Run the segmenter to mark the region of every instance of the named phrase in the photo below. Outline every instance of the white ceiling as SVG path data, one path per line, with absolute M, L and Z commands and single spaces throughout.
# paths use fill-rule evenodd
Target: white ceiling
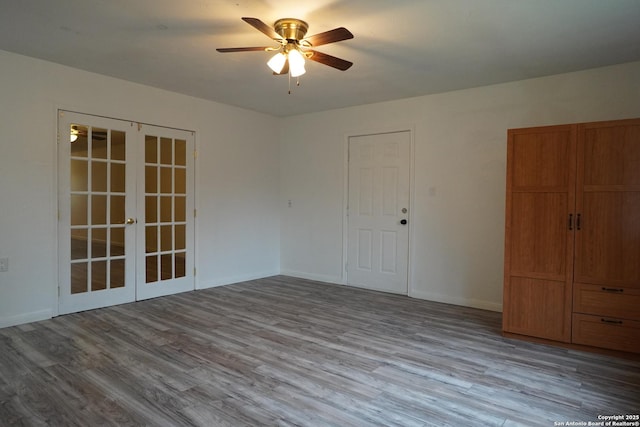
M 474 87 L 640 60 L 640 0 L 229 0 L 0 0 L 0 49 L 181 93 L 279 116 L 286 116 Z M 269 38 L 241 20 L 243 16 L 256 17 L 271 25 L 277 18 L 290 17 L 304 19 L 310 24 L 308 36 L 344 25 L 355 35 L 354 39 L 318 47 L 319 51 L 353 61 L 355 66 L 344 72 L 310 61 L 306 73 L 289 96 L 287 76 L 273 76 L 265 64 L 271 54 L 261 52 L 217 53 L 215 47 L 269 46 Z

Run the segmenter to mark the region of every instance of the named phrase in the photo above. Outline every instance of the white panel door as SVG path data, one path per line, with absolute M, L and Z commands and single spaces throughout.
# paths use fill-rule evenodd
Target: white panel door
M 408 294 L 408 237 L 411 135 L 409 131 L 349 137 L 347 256 L 347 281 L 349 285 L 396 293 Z
M 135 275 L 136 161 L 136 127 L 130 122 L 60 111 L 59 116 L 58 141 L 59 169 L 58 179 L 59 239 L 59 313 L 63 314 L 134 301 L 135 297 Z
M 61 111 L 59 115 L 58 141 L 59 169 L 59 302 L 59 313 L 64 314 L 191 290 L 195 288 L 194 249 L 194 179 L 193 168 L 194 136 L 192 132 L 152 126 L 76 113 Z

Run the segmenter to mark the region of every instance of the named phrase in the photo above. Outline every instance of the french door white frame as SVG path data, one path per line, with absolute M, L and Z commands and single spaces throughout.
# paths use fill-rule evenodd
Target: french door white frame
M 408 124 L 395 127 L 387 127 L 362 130 L 344 134 L 343 153 L 343 174 L 344 178 L 343 183 L 343 222 L 342 231 L 343 237 L 342 260 L 342 276 L 341 283 L 345 285 L 349 285 L 348 270 L 348 264 L 350 261 L 348 256 L 349 244 L 349 165 L 349 143 L 351 138 L 361 136 L 365 136 L 401 132 L 409 132 L 410 136 L 409 183 L 409 213 L 408 224 L 407 281 L 407 296 L 413 296 L 412 256 L 413 252 L 413 242 L 414 228 L 412 218 L 415 218 L 415 205 L 414 201 L 415 193 L 415 178 L 414 174 L 415 166 L 415 125 Z
M 140 300 L 187 291 L 195 289 L 195 238 L 194 225 L 195 217 L 194 194 L 194 180 L 195 144 L 193 132 L 143 124 L 138 125 L 142 141 L 138 141 L 138 156 L 145 161 L 140 163 L 145 167 L 138 167 L 137 190 L 137 212 L 141 213 L 137 229 L 136 242 L 146 242 L 145 230 L 148 221 L 141 216 L 146 213 L 145 198 L 150 196 L 145 187 L 145 170 L 149 165 L 145 151 L 146 137 L 150 135 L 167 140 L 184 140 L 187 148 L 184 169 L 179 166 L 173 165 L 174 173 L 177 169 L 186 171 L 185 217 L 176 224 L 176 204 L 172 202 L 173 219 L 167 222 L 158 217 L 158 228 L 184 226 L 187 239 L 185 248 L 180 248 L 177 252 L 175 247 L 176 233 L 172 233 L 174 241 L 169 250 L 165 251 L 159 248 L 158 253 L 160 257 L 167 256 L 177 257 L 182 254 L 186 254 L 184 276 L 165 281 L 161 280 L 149 283 L 146 277 L 145 259 L 149 256 L 143 244 L 138 244 L 136 259 L 139 265 L 136 269 L 136 299 Z M 174 182 L 170 197 L 176 198 Z M 169 197 L 157 192 L 160 198 Z M 175 262 L 171 262 L 175 270 Z M 174 145 L 174 157 L 176 149 Z
M 54 313 L 63 314 L 103 307 L 195 289 L 195 136 L 194 132 L 155 126 L 68 111 L 58 110 L 58 145 L 57 149 L 58 163 L 57 173 L 58 203 L 58 298 Z M 108 235 L 111 228 L 124 228 L 125 251 L 124 256 L 115 257 L 120 261 L 124 260 L 125 270 L 124 286 L 106 290 L 72 293 L 71 286 L 71 219 L 70 202 L 72 191 L 71 180 L 69 131 L 71 124 L 86 124 L 92 127 L 114 130 L 125 135 L 126 159 L 112 161 L 126 168 L 125 211 L 126 221 L 113 225 L 109 219 L 105 225 L 97 228 L 106 228 Z M 180 169 L 185 178 L 184 191 L 184 217 L 178 225 L 185 230 L 186 235 L 179 249 L 175 247 L 175 203 L 170 209 L 173 214 L 170 221 L 157 219 L 158 227 L 165 226 L 171 228 L 173 245 L 169 250 L 157 248 L 158 258 L 180 255 L 184 264 L 184 272 L 167 280 L 157 280 L 154 284 L 145 279 L 145 256 L 147 251 L 145 240 L 145 136 L 150 134 L 177 143 L 178 139 L 185 147 L 184 165 L 166 165 L 158 159 L 158 168 L 175 170 Z M 175 171 L 170 194 L 158 194 L 158 197 L 175 198 Z M 92 219 L 88 218 L 87 228 L 93 230 Z M 107 248 L 106 259 L 110 259 L 111 248 Z M 87 188 L 87 196 L 91 199 L 92 189 Z M 93 261 L 89 250 L 88 265 Z M 111 157 L 106 160 L 108 170 Z M 107 145 L 112 144 L 110 135 Z M 88 157 L 86 162 L 94 161 Z M 87 245 L 93 244 L 87 239 Z M 174 275 L 177 268 L 172 268 Z

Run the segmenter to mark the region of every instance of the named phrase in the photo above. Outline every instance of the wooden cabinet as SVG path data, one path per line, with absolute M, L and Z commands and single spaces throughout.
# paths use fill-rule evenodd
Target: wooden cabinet
M 640 352 L 640 200 L 640 119 L 508 130 L 503 331 L 563 342 Z

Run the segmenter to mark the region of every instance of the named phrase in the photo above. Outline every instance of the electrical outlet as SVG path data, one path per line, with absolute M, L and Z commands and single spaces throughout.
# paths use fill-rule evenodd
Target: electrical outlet
M 0 272 L 7 272 L 8 270 L 8 263 L 9 259 L 7 258 L 0 258 Z

